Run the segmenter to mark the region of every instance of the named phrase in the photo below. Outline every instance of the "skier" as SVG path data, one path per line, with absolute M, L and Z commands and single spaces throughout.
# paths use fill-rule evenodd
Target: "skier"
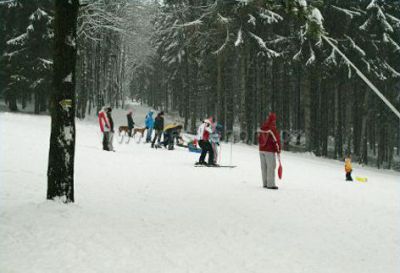
M 132 111 L 130 110 L 127 115 L 128 131 L 128 136 L 131 137 L 132 135 L 132 129 L 134 128 L 134 124 L 135 124 L 133 120 L 132 113 Z
M 113 147 L 113 143 L 114 129 L 114 124 L 113 119 L 111 114 L 112 110 L 112 108 L 111 107 L 107 107 L 107 109 L 106 113 L 110 128 L 108 142 L 109 151 L 115 151 Z
M 107 107 L 103 107 L 101 111 L 98 113 L 98 117 L 101 133 L 102 131 L 103 137 L 102 143 L 103 145 L 103 150 L 107 151 L 111 150 L 109 148 L 109 140 L 110 126 L 109 121 L 107 117 Z
M 346 177 L 346 181 L 353 181 L 351 174 L 352 172 L 351 155 L 349 153 L 348 155 L 345 159 L 345 167 Z
M 146 139 L 146 143 L 149 143 L 151 140 L 151 138 L 153 130 L 154 122 L 153 115 L 153 111 L 149 111 L 147 115 L 146 114 L 145 122 L 145 126 L 147 130 Z
M 210 142 L 210 134 L 212 134 L 212 131 L 211 124 L 210 120 L 207 119 L 203 121 L 203 122 L 199 127 L 197 133 L 197 138 L 200 148 L 202 149 L 199 161 L 195 164 L 198 165 L 216 166 L 215 162 L 214 161 L 214 152 L 212 148 L 212 146 Z M 205 163 L 205 158 L 207 154 L 208 152 L 208 164 Z
M 275 190 L 279 188 L 275 184 L 275 173 L 276 163 L 275 154 L 280 153 L 281 149 L 280 136 L 277 130 L 276 125 L 276 113 L 271 112 L 259 131 L 259 135 L 258 139 L 259 143 L 259 149 L 261 166 L 263 185 L 264 188 L 273 189 Z
M 157 140 L 157 144 L 156 148 L 158 148 L 160 147 L 159 143 L 160 143 L 164 127 L 164 112 L 162 111 L 156 116 L 154 124 L 155 134 L 155 135 L 152 141 L 151 147 L 154 148 L 156 140 Z

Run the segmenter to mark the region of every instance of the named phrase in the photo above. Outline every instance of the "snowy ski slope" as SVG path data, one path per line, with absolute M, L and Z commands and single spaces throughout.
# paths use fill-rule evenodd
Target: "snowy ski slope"
M 173 151 L 162 149 L 154 150 L 144 143 L 115 144 L 116 153 L 102 151 L 98 126 L 92 121 L 77 122 L 77 134 L 75 188 L 76 204 L 66 205 L 56 202 L 46 201 L 46 176 L 50 126 L 50 117 L 21 114 L 0 113 L 0 273 L 56 273 L 72 272 L 89 273 L 214 272 L 218 273 L 253 272 L 292 273 L 296 272 L 331 273 L 395 273 L 400 271 L 400 173 L 355 166 L 354 175 L 368 176 L 368 183 L 344 182 L 343 163 L 299 154 L 283 153 L 284 179 L 278 182 L 279 191 L 261 189 L 261 178 L 257 148 L 234 144 L 232 161 L 238 168 L 193 168 L 198 155 L 179 148 Z M 229 144 L 222 144 L 222 163 L 229 163 Z M 116 110 L 114 119 L 124 121 L 123 115 Z

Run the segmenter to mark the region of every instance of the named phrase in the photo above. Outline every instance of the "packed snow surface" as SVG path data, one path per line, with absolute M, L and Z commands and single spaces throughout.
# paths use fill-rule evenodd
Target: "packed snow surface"
M 92 121 L 77 121 L 77 140 L 75 170 L 75 203 L 66 205 L 60 202 L 46 201 L 46 175 L 50 130 L 50 117 L 1 113 L 0 121 L 0 273 L 57 273 L 72 272 L 89 273 L 214 272 L 218 273 L 253 272 L 287 273 L 302 272 L 397 273 L 400 268 L 400 174 L 355 166 L 354 176 L 368 176 L 368 183 L 344 182 L 344 167 L 342 162 L 323 159 L 286 152 L 282 155 L 284 178 L 278 182 L 279 191 L 262 189 L 258 153 L 256 147 L 234 144 L 232 161 L 238 168 L 193 168 L 198 155 L 181 148 L 170 151 L 163 149 L 152 150 L 148 145 L 132 141 L 128 144 L 115 142 L 116 153 L 102 151 L 98 125 Z M 222 143 L 222 165 L 230 161 L 230 145 Z M 115 120 L 125 120 L 122 115 Z M 140 123 L 143 117 L 134 120 Z

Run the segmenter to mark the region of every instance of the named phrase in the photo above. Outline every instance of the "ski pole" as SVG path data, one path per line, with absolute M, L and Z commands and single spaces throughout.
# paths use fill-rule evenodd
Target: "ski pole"
M 233 150 L 232 145 L 232 143 L 233 139 L 230 144 L 230 164 L 232 167 L 232 160 L 233 162 L 232 155 L 232 148 Z
M 99 135 L 100 143 L 100 147 L 104 146 L 103 145 L 104 132 L 98 131 L 97 132 L 98 137 Z
M 220 165 L 222 158 L 222 147 L 220 143 L 219 148 L 219 157 L 218 162 Z

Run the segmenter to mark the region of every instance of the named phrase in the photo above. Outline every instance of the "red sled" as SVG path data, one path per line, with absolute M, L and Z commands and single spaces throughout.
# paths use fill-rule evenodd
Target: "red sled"
M 280 154 L 278 154 L 279 165 L 278 170 L 278 175 L 279 179 L 282 179 L 282 174 L 283 170 L 280 158 Z

